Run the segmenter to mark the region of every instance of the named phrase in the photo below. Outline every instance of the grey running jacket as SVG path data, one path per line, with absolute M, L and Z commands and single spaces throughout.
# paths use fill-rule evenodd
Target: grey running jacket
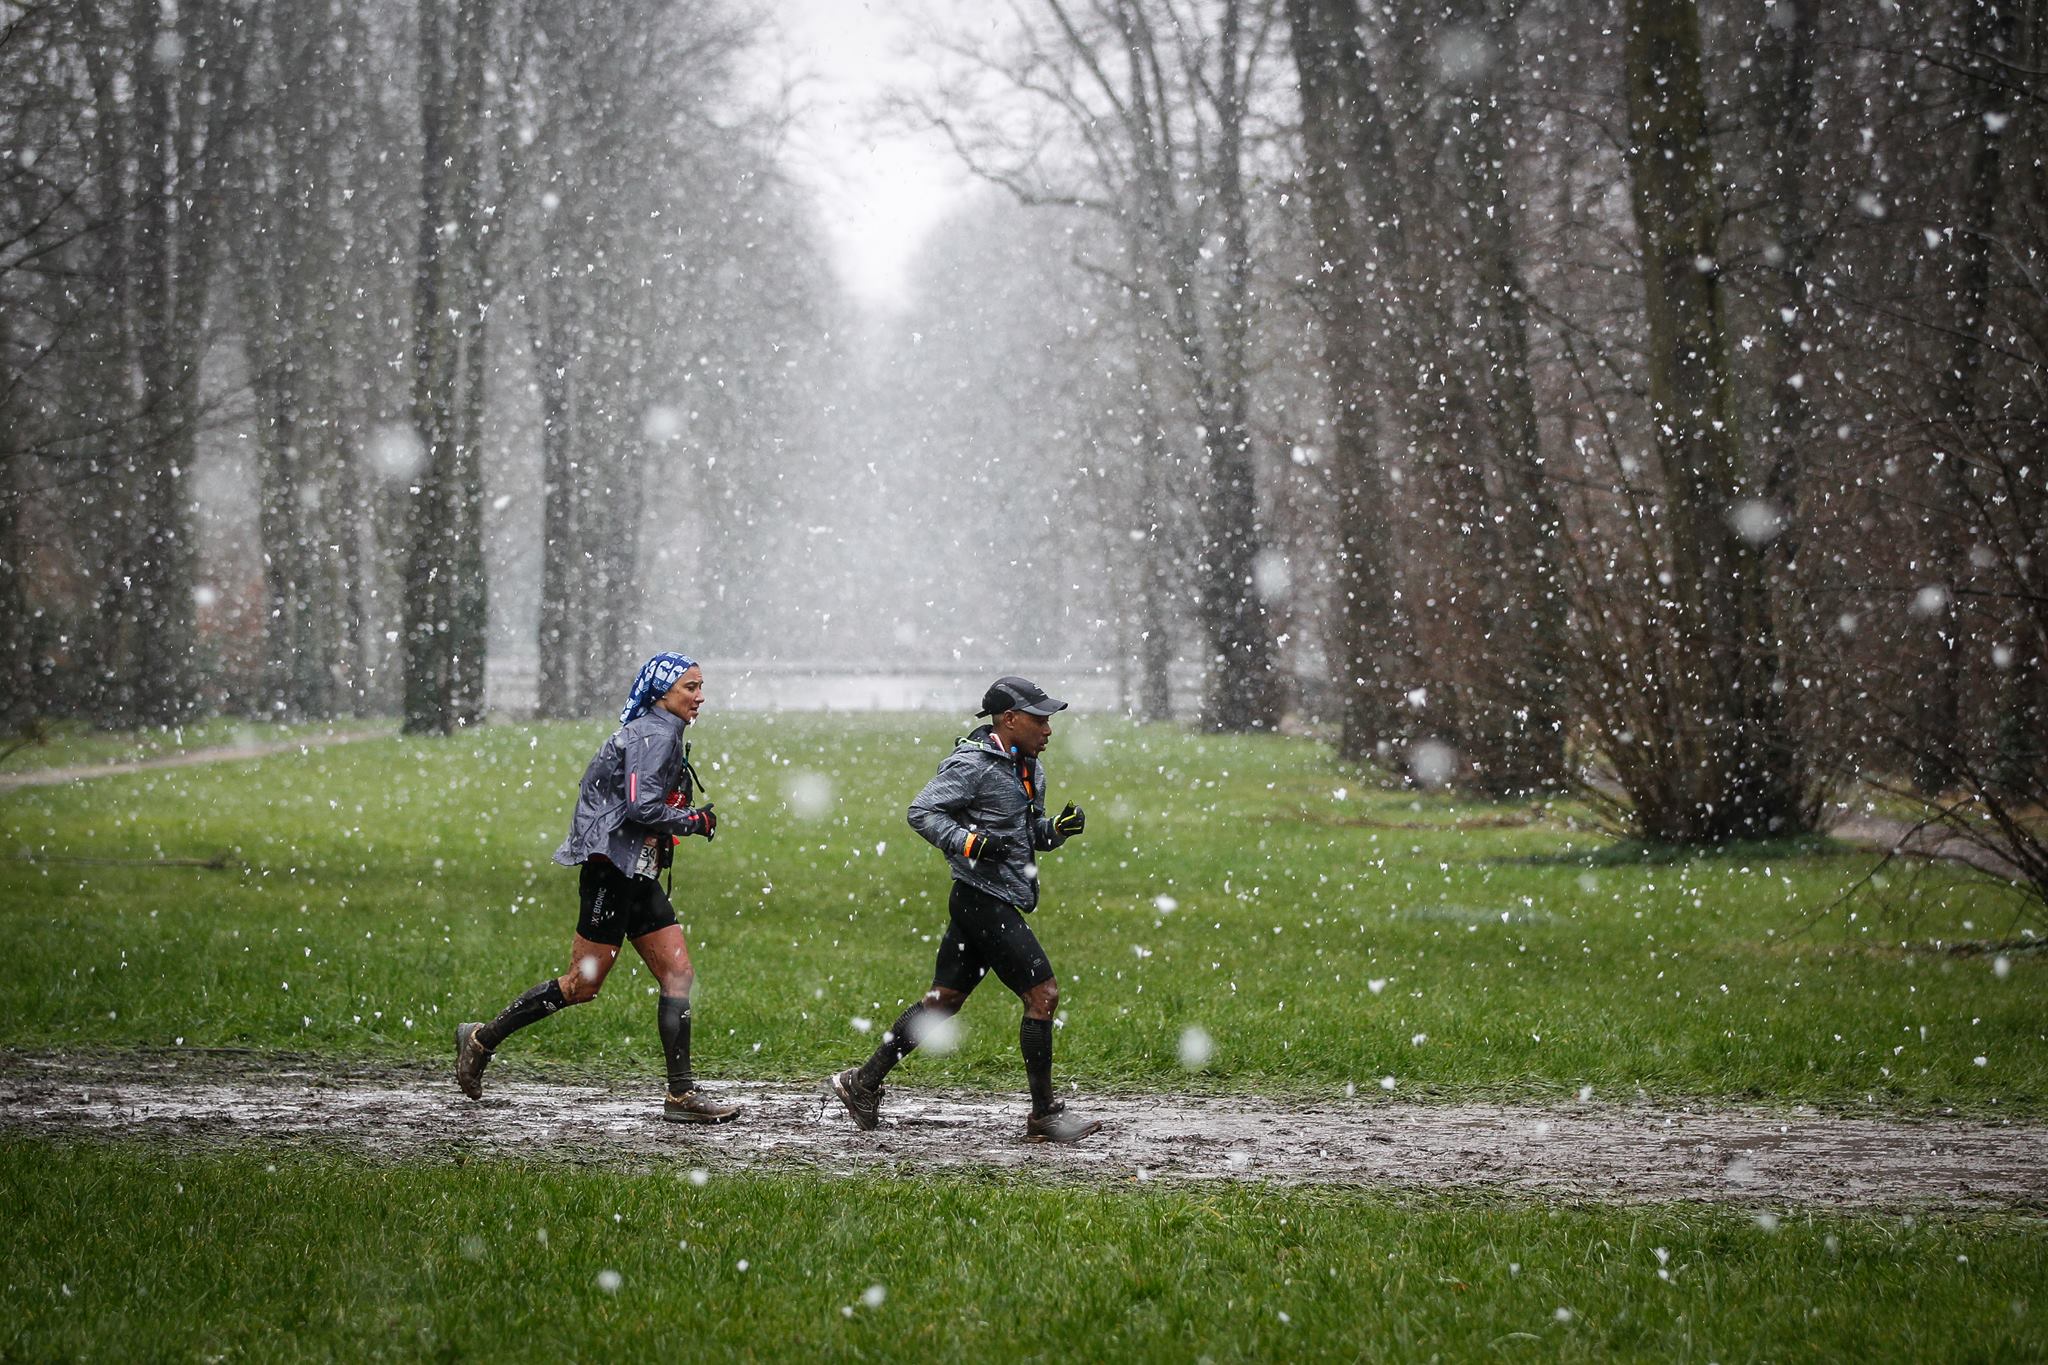
M 640 849 L 648 836 L 683 834 L 684 809 L 667 803 L 669 791 L 683 787 L 685 806 L 693 797 L 684 780 L 683 720 L 670 712 L 654 708 L 615 731 L 596 752 L 583 777 L 568 836 L 553 856 L 556 863 L 574 867 L 594 856 L 604 856 L 617 868 L 632 876 Z
M 983 725 L 960 742 L 908 808 L 911 828 L 947 856 L 954 878 L 1028 912 L 1036 907 L 1039 892 L 1035 852 L 1057 848 L 1065 841 L 1046 814 L 1044 768 L 1035 758 L 1023 763 L 1003 751 L 990 726 Z M 960 855 L 970 833 L 980 831 L 1006 839 L 1010 853 L 1003 861 L 969 860 Z

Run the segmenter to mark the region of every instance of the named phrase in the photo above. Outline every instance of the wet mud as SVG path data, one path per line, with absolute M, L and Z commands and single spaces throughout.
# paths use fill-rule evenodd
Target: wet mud
M 1816 1113 L 1600 1103 L 1556 1105 L 1414 1104 L 1381 1097 L 1301 1105 L 1249 1096 L 1106 1095 L 1070 1098 L 1072 1110 L 1104 1120 L 1102 1134 L 1065 1148 L 1025 1142 L 1023 1096 L 892 1086 L 879 1130 L 862 1132 L 816 1088 L 782 1083 L 706 1085 L 707 1091 L 745 1106 L 737 1121 L 711 1128 L 663 1123 L 657 1092 L 582 1081 L 550 1081 L 503 1061 L 487 1078 L 483 1101 L 466 1100 L 442 1072 L 385 1069 L 266 1054 L 179 1051 L 175 1053 L 0 1056 L 0 1133 L 60 1139 L 146 1138 L 193 1150 L 245 1145 L 320 1148 L 403 1162 L 511 1157 L 609 1165 L 798 1168 L 853 1174 L 1008 1171 L 1110 1187 L 1155 1182 L 1242 1181 L 1508 1193 L 1592 1202 L 1696 1201 L 1753 1205 L 2048 1212 L 2048 1127 L 1953 1120 L 1883 1120 Z

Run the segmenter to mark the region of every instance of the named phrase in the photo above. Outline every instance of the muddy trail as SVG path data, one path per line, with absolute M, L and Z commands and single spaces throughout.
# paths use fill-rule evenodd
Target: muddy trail
M 96 778 L 254 759 L 374 739 L 391 737 L 388 731 L 372 730 L 301 736 L 291 739 L 199 748 L 155 757 L 82 765 L 0 772 L 0 794 L 30 787 L 63 785 Z
M 1603 1202 L 1686 1201 L 1786 1207 L 2048 1211 L 2048 1127 L 1948 1120 L 1909 1121 L 1636 1103 L 1418 1105 L 1380 1097 L 1317 1104 L 1222 1096 L 1112 1095 L 1072 1099 L 1073 1109 L 1105 1120 L 1101 1135 L 1069 1148 L 1022 1141 L 1023 1096 L 892 1087 L 877 1131 L 862 1133 L 816 1090 L 795 1084 L 721 1084 L 706 1089 L 745 1106 L 737 1122 L 707 1129 L 662 1123 L 657 1094 L 585 1081 L 547 1082 L 515 1064 L 493 1070 L 482 1103 L 462 1098 L 446 1073 L 256 1053 L 176 1051 L 89 1055 L 0 1054 L 0 1134 L 61 1139 L 143 1137 L 192 1151 L 246 1145 L 340 1151 L 400 1162 L 500 1157 L 641 1167 L 801 1168 L 848 1174 L 1010 1171 L 1108 1187 L 1140 1182 L 1241 1181 L 1497 1192 Z

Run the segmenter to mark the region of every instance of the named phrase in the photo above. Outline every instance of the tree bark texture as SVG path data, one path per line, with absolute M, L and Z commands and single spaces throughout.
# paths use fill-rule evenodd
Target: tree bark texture
M 40 709 L 34 683 L 33 646 L 26 581 L 28 547 L 24 523 L 25 500 L 19 482 L 24 472 L 28 415 L 21 407 L 22 388 L 12 370 L 16 342 L 10 315 L 0 308 L 0 358 L 8 367 L 0 372 L 0 731 L 27 723 Z
M 1504 560 L 1492 675 L 1482 681 L 1483 703 L 1475 744 L 1486 760 L 1475 765 L 1477 785 L 1494 796 L 1561 790 L 1566 784 L 1567 695 L 1564 658 L 1566 607 L 1560 576 L 1562 513 L 1545 467 L 1530 360 L 1528 296 L 1515 239 L 1520 209 L 1508 186 L 1509 140 L 1508 112 L 1520 66 L 1515 0 L 1456 0 L 1447 13 L 1466 40 L 1480 44 L 1487 58 L 1453 107 L 1453 123 L 1479 307 L 1482 371 L 1478 388 L 1500 463 Z
M 1202 725 L 1213 730 L 1250 731 L 1276 727 L 1278 691 L 1272 673 L 1272 645 L 1253 579 L 1261 542 L 1248 415 L 1249 395 L 1242 330 L 1249 305 L 1242 179 L 1242 98 L 1238 89 L 1237 2 L 1226 4 L 1220 65 L 1231 73 L 1214 99 L 1219 142 L 1207 174 L 1216 188 L 1225 259 L 1220 289 L 1202 275 L 1202 221 L 1179 201 L 1174 158 L 1178 153 L 1156 37 L 1143 4 L 1119 0 L 1114 9 L 1128 81 L 1123 111 L 1129 147 L 1137 268 L 1152 283 L 1144 292 L 1157 301 L 1163 326 L 1179 352 L 1203 449 L 1204 478 L 1197 497 L 1203 541 L 1195 558 L 1195 604 L 1206 647 Z M 1213 314 L 1205 319 L 1199 300 L 1216 297 Z
M 1171 528 L 1162 510 L 1166 505 L 1166 471 L 1170 458 L 1163 418 L 1154 399 L 1150 356 L 1140 355 L 1138 415 L 1142 431 L 1138 508 L 1151 519 L 1139 560 L 1139 679 L 1136 718 L 1144 722 L 1163 722 L 1172 718 L 1173 702 L 1171 681 L 1172 641 L 1168 630 L 1166 606 L 1171 594 L 1169 567 L 1172 559 Z
M 1382 308 L 1375 300 L 1382 260 L 1378 194 L 1386 158 L 1384 116 L 1361 43 L 1357 0 L 1289 0 L 1292 44 L 1300 95 L 1305 156 L 1302 175 L 1318 256 L 1311 286 L 1330 403 L 1330 470 L 1336 500 L 1331 669 L 1339 700 L 1339 754 L 1360 763 L 1399 738 L 1398 699 L 1402 688 L 1395 645 L 1395 578 L 1390 560 L 1389 489 L 1379 459 L 1379 393 L 1376 337 L 1384 334 Z
M 1675 704 L 1660 735 L 1635 737 L 1657 747 L 1645 765 L 1621 765 L 1641 827 L 1650 837 L 1680 842 L 1790 835 L 1808 824 L 1797 744 L 1785 725 L 1779 689 L 1780 658 L 1762 552 L 1736 530 L 1736 512 L 1752 488 L 1743 471 L 1719 272 L 1719 206 L 1708 139 L 1697 8 L 1690 0 L 1628 0 L 1626 53 L 1631 193 L 1644 277 L 1651 421 L 1662 477 L 1669 584 L 1649 584 L 1665 682 Z
M 203 708 L 194 601 L 194 542 L 189 484 L 200 417 L 199 382 L 227 146 L 243 108 L 246 35 L 238 16 L 222 7 L 184 6 L 173 15 L 148 0 L 137 0 L 87 55 L 99 116 L 100 174 L 114 215 L 100 267 L 108 292 L 111 352 L 121 357 L 103 394 L 118 407 L 93 502 L 110 544 L 89 654 L 96 677 L 96 711 L 104 724 L 166 724 L 188 720 Z M 175 51 L 198 70 L 193 78 L 167 57 Z
M 423 157 L 415 288 L 413 424 L 425 461 L 411 493 L 403 636 L 406 648 L 405 730 L 445 734 L 482 719 L 486 597 L 482 571 L 482 482 L 479 444 L 486 323 L 486 251 L 479 211 L 487 169 L 484 73 L 492 10 L 491 0 L 421 0 L 419 83 Z
M 568 719 L 578 714 L 580 670 L 587 654 L 574 604 L 580 547 L 579 514 L 582 502 L 573 442 L 578 392 L 574 371 L 573 340 L 565 315 L 571 306 L 565 288 L 552 276 L 543 279 L 530 297 L 530 341 L 541 404 L 542 504 L 542 571 L 537 635 L 537 712 L 544 719 Z
M 2001 114 L 1990 86 L 1991 64 L 2011 51 L 2016 9 L 1980 3 L 1969 8 L 1963 60 L 1971 65 L 1958 90 L 1960 121 L 1973 145 L 1967 160 L 1953 267 L 1945 288 L 1955 307 L 1949 352 L 1939 383 L 1943 449 L 1933 492 L 1938 507 L 1928 519 L 1927 555 L 1936 569 L 1940 596 L 1927 637 L 1927 662 L 1915 703 L 1915 786 L 1924 794 L 1936 797 L 1953 789 L 1972 766 L 1964 752 L 1962 706 L 1966 654 L 1984 614 L 1966 608 L 1963 596 L 1973 577 L 1971 551 L 1988 543 L 1989 529 L 1978 505 L 1985 495 L 1978 454 L 1986 445 L 1986 433 L 1980 428 L 1981 372 L 1993 250 L 1997 250 L 2005 139 L 1987 120 Z
M 1248 217 L 1243 175 L 1245 107 L 1240 68 L 1242 40 L 1240 0 L 1223 0 L 1215 101 L 1217 128 L 1215 183 L 1223 252 L 1223 281 L 1215 313 L 1221 422 L 1209 430 L 1205 561 L 1213 624 L 1221 665 L 1208 671 L 1203 723 L 1216 730 L 1272 730 L 1278 725 L 1280 692 L 1273 671 L 1272 635 L 1256 574 L 1264 536 L 1259 520 L 1250 411 L 1249 336 L 1255 304 L 1249 286 L 1251 271 Z
M 265 572 L 264 695 L 268 714 L 282 720 L 323 719 L 335 716 L 344 685 L 358 681 L 355 616 L 347 598 L 360 557 L 357 498 L 342 384 L 354 354 L 341 330 L 347 306 L 343 197 L 347 102 L 345 22 L 331 0 L 297 0 L 265 15 L 267 101 L 250 128 L 242 158 L 242 217 L 249 226 L 240 278 L 245 349 L 249 359 L 261 462 L 259 524 Z

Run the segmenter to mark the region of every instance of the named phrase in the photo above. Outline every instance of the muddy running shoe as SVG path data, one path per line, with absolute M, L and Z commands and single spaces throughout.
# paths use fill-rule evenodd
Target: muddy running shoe
M 1033 1113 L 1027 1120 L 1026 1135 L 1028 1140 L 1036 1142 L 1073 1143 L 1097 1133 L 1102 1127 L 1102 1122 L 1066 1114 L 1063 1102 L 1055 1102 L 1050 1109 L 1042 1113 Z
M 878 1125 L 882 1086 L 869 1087 L 860 1081 L 858 1067 L 852 1067 L 834 1075 L 826 1082 L 828 1090 L 841 1101 L 858 1128 L 864 1131 L 875 1129 Z
M 481 1078 L 494 1053 L 478 1041 L 477 1035 L 482 1026 L 479 1022 L 459 1024 L 456 1033 L 456 1049 L 455 1080 L 462 1093 L 473 1100 L 480 1099 L 482 1094 Z
M 740 1111 L 737 1106 L 716 1102 L 705 1096 L 700 1090 L 693 1089 L 680 1096 L 672 1094 L 666 1096 L 663 1108 L 663 1119 L 673 1123 L 717 1124 L 732 1120 Z

